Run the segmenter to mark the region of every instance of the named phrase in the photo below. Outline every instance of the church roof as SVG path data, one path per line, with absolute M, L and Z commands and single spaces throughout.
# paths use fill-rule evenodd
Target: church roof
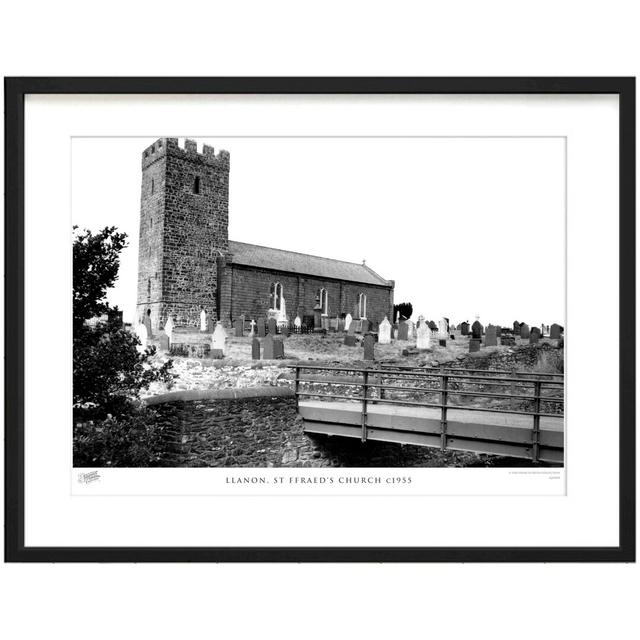
M 294 252 L 290 251 L 233 241 L 229 241 L 229 250 L 233 255 L 233 263 L 252 267 L 296 273 L 319 277 L 350 281 L 366 284 L 386 286 L 392 286 L 391 282 L 386 280 L 365 265 Z

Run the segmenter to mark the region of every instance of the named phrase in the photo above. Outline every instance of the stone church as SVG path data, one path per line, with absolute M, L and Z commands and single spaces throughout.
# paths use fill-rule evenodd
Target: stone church
M 179 146 L 177 138 L 162 138 L 143 151 L 137 304 L 137 321 L 149 323 L 155 333 L 172 316 L 176 324 L 198 326 L 202 309 L 218 320 L 229 322 L 243 315 L 247 318 L 275 316 L 278 321 L 291 321 L 298 315 L 302 319 L 311 317 L 318 304 L 323 316 L 365 318 L 375 323 L 393 315 L 394 281 L 383 278 L 363 263 L 359 264 L 233 241 L 228 239 L 230 154 L 222 149 L 217 155 L 212 147 L 204 145 L 202 153 L 198 152 L 196 142 L 186 139 L 184 148 Z

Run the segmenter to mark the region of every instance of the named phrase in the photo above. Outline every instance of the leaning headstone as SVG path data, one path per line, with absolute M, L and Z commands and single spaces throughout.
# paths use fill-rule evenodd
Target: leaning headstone
M 551 325 L 550 330 L 550 338 L 553 339 L 560 339 L 562 334 L 562 327 L 555 323 Z
M 374 347 L 375 341 L 372 335 L 370 333 L 364 337 L 363 341 L 364 353 L 364 360 L 374 360 Z
M 275 318 L 272 317 L 268 319 L 268 330 L 270 335 L 275 336 L 277 332 L 277 323 Z
M 260 341 L 256 338 L 254 337 L 252 341 L 252 359 L 255 360 L 260 360 Z
M 225 330 L 221 322 L 218 322 L 214 330 L 212 340 L 212 349 L 217 350 L 221 350 L 224 356 L 226 354 L 226 345 L 227 335 Z
M 265 325 L 265 319 L 261 317 L 259 317 L 257 321 L 257 328 L 258 334 L 257 332 L 258 337 L 264 338 L 266 334 Z
M 405 321 L 401 321 L 398 328 L 398 340 L 404 341 L 408 340 L 408 326 L 406 322 Z
M 528 339 L 530 336 L 530 331 L 529 327 L 526 323 L 522 323 L 520 327 L 520 337 L 524 339 Z
M 488 325 L 485 335 L 485 346 L 497 346 L 497 332 L 496 327 L 492 325 Z
M 472 338 L 469 342 L 469 352 L 476 352 L 480 351 L 481 341 L 480 339 Z
M 472 329 L 472 333 L 473 339 L 481 339 L 483 331 L 483 325 L 477 320 L 473 322 Z
M 138 324 L 135 329 L 136 334 L 142 345 L 137 345 L 138 352 L 143 353 L 147 347 L 148 333 L 147 328 L 145 324 Z
M 391 324 L 386 316 L 380 324 L 378 330 L 378 340 L 379 344 L 391 344 Z
M 422 321 L 418 327 L 416 334 L 417 336 L 417 349 L 422 350 L 428 349 L 430 346 L 430 338 L 431 332 L 428 326 Z
M 533 327 L 530 332 L 529 341 L 530 344 L 537 344 L 541 336 L 541 333 L 539 328 L 535 327 Z
M 266 360 L 270 360 L 274 359 L 274 338 L 270 332 L 265 338 L 262 345 L 263 347 L 263 358 Z
M 345 328 L 344 326 L 345 331 L 348 331 L 352 322 L 352 317 L 350 313 L 347 313 L 347 314 L 345 318 Z
M 205 331 L 207 331 L 207 315 L 206 311 L 202 308 L 200 315 L 200 330 L 204 332 Z
M 234 321 L 235 338 L 236 337 L 242 337 L 243 335 L 243 327 L 244 323 L 242 319 L 239 318 Z

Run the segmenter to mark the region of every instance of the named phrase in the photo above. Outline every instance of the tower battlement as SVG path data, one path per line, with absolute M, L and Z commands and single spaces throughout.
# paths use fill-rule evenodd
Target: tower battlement
M 220 150 L 216 155 L 214 147 L 204 144 L 202 154 L 197 151 L 197 144 L 194 140 L 186 139 L 183 147 L 180 146 L 177 138 L 160 138 L 142 152 L 142 168 L 145 169 L 163 157 L 170 156 L 187 160 L 199 164 L 207 165 L 228 170 L 230 163 L 230 156 L 229 152 L 225 150 Z

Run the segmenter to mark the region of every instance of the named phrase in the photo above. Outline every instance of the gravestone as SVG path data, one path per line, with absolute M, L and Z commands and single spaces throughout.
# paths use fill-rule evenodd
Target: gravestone
M 200 315 L 200 330 L 204 332 L 207 331 L 208 326 L 207 323 L 207 315 L 206 311 L 202 308 Z
M 165 352 L 169 351 L 169 347 L 170 343 L 169 338 L 164 331 L 161 331 L 159 335 L 160 350 L 164 352 Z
M 275 336 L 277 332 L 277 323 L 275 318 L 271 317 L 268 321 L 268 330 L 270 335 Z
M 167 335 L 169 341 L 169 345 L 171 344 L 174 325 L 173 318 L 171 317 L 170 316 L 165 324 L 164 330 L 166 335 Z
M 423 322 L 421 322 L 417 329 L 416 335 L 417 337 L 417 349 L 422 350 L 428 349 L 430 346 L 430 338 L 431 332 L 428 326 Z
M 345 319 L 341 318 L 338 318 L 338 323 L 337 328 L 338 332 L 344 332 L 345 328 Z
M 475 338 L 473 338 L 469 340 L 469 352 L 476 352 L 480 351 L 481 341 L 482 340 Z
M 550 338 L 553 339 L 560 339 L 562 334 L 562 327 L 555 323 L 551 325 L 550 330 Z
M 135 329 L 136 334 L 141 343 L 141 344 L 136 347 L 139 353 L 143 353 L 146 349 L 148 338 L 148 333 L 147 328 L 145 324 L 138 324 Z
M 299 334 L 302 325 L 302 321 L 299 315 L 298 314 L 294 320 L 294 325 L 296 332 L 298 332 Z
M 502 335 L 500 338 L 500 344 L 503 346 L 515 346 L 516 342 L 515 341 L 515 337 L 512 335 Z
M 517 320 L 513 322 L 513 332 L 515 336 L 519 336 L 520 334 L 520 324 Z
M 285 337 L 285 338 L 289 336 L 290 328 L 289 330 L 289 325 L 288 323 L 281 326 L 281 335 Z
M 238 318 L 239 319 L 236 319 L 234 323 L 235 337 L 243 337 L 244 329 L 244 323 L 242 319 Z
M 414 321 L 409 320 L 405 323 L 407 324 L 408 332 L 408 340 L 413 340 L 415 336 L 415 331 L 416 329 Z
M 344 338 L 344 345 L 350 347 L 355 347 L 356 345 L 356 336 L 352 333 L 347 333 Z
M 477 320 L 473 322 L 472 329 L 472 333 L 473 339 L 481 339 L 483 331 L 483 325 Z
M 221 322 L 218 322 L 214 330 L 212 340 L 212 350 L 221 350 L 223 355 L 226 355 L 226 346 L 227 334 Z
M 367 333 L 370 329 L 370 324 L 368 320 L 366 319 L 361 319 L 361 323 L 360 328 L 361 333 Z
M 270 332 L 265 338 L 262 343 L 263 349 L 263 358 L 266 360 L 270 360 L 274 359 L 274 338 Z
M 214 318 L 210 314 L 207 318 L 207 332 L 211 333 L 214 331 L 215 325 Z
M 496 328 L 496 336 L 499 337 L 501 336 L 502 332 L 502 327 L 499 325 L 497 325 Z
M 391 324 L 385 315 L 385 317 L 379 326 L 378 333 L 378 340 L 379 344 L 391 344 Z
M 321 316 L 321 327 L 324 331 L 328 331 L 330 325 L 328 316 Z
M 530 344 L 537 344 L 541 336 L 541 333 L 539 328 L 535 327 L 533 327 L 530 332 L 529 341 Z
M 449 333 L 449 324 L 446 318 L 443 317 L 439 322 L 439 327 L 438 325 L 439 332 L 441 339 L 444 339 Z
M 374 353 L 374 347 L 375 341 L 372 335 L 369 334 L 364 337 L 363 343 L 364 351 L 364 360 L 375 360 Z
M 330 330 L 335 333 L 338 329 L 339 321 L 337 317 L 335 318 L 331 318 L 330 321 Z
M 398 340 L 404 341 L 408 340 L 408 326 L 406 322 L 405 321 L 401 321 L 398 328 Z
M 215 359 L 221 359 L 224 357 L 224 353 L 222 349 L 214 349 L 212 348 L 209 352 L 209 357 Z
M 485 336 L 485 346 L 497 346 L 497 332 L 496 327 L 492 325 L 488 325 Z
M 264 338 L 266 334 L 265 327 L 265 319 L 261 317 L 259 317 L 257 321 L 257 332 L 258 337 Z
M 256 324 L 255 320 L 252 319 L 250 323 L 250 337 L 251 337 L 255 336 L 256 330 Z
M 524 339 L 528 339 L 530 336 L 530 331 L 529 327 L 526 323 L 522 323 L 520 327 L 520 337 Z
M 348 331 L 352 322 L 352 317 L 350 313 L 347 313 L 346 317 L 345 318 L 345 323 L 344 330 L 347 331 Z
M 439 346 L 442 347 L 446 347 L 446 339 L 439 339 Z
M 462 322 L 460 326 L 460 329 L 461 335 L 466 336 L 469 334 L 469 324 L 466 322 Z
M 260 360 L 260 341 L 256 338 L 254 337 L 252 341 L 252 359 L 255 360 Z
M 275 338 L 273 341 L 273 355 L 274 359 L 284 359 L 284 341 L 280 338 Z

